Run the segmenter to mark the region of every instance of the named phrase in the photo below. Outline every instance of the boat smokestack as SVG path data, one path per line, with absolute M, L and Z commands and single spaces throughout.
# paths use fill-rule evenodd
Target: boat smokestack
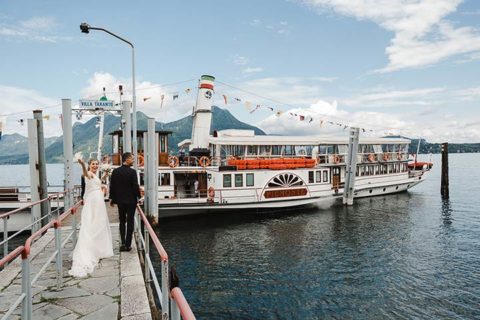
M 197 99 L 193 114 L 192 136 L 190 148 L 190 154 L 194 151 L 204 151 L 200 153 L 208 152 L 209 144 L 209 139 L 212 115 L 212 111 L 211 110 L 214 91 L 214 85 L 215 77 L 208 75 L 202 75 L 199 83 Z

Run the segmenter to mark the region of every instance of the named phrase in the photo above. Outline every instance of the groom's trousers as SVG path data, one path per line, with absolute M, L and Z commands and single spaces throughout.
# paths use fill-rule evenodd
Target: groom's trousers
M 121 244 L 131 248 L 131 244 L 134 226 L 134 217 L 136 209 L 136 204 L 118 204 L 119 218 L 120 226 L 120 230 Z M 126 223 L 126 228 L 125 226 Z

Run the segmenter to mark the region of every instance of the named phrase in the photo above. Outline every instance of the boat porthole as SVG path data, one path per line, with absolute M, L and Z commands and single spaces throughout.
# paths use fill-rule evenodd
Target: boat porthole
M 386 188 L 383 188 L 383 192 L 387 191 L 386 190 Z
M 396 186 L 396 190 L 398 190 L 398 188 L 400 187 Z
M 407 188 L 410 188 L 410 185 L 407 185 Z
M 371 190 L 370 188 L 369 193 L 372 193 L 372 189 Z
M 419 177 L 419 179 L 420 181 L 422 177 Z

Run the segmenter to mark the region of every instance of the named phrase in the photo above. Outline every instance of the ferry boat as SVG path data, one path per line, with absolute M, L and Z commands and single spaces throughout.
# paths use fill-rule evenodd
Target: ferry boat
M 341 197 L 344 193 L 347 168 L 349 137 L 307 136 L 287 136 L 255 135 L 254 130 L 239 130 L 233 129 L 216 131 L 211 135 L 212 104 L 215 77 L 204 75 L 199 82 L 197 101 L 193 111 L 192 137 L 177 144 L 180 150 L 189 149 L 188 154 L 169 155 L 167 150 L 169 131 L 156 131 L 159 143 L 158 192 L 159 218 L 208 212 L 227 211 L 239 209 L 254 210 L 268 210 L 312 205 Z M 382 195 L 406 191 L 423 181 L 425 173 L 430 169 L 431 165 L 409 167 L 408 147 L 410 140 L 402 138 L 369 138 L 359 137 L 358 148 L 352 155 L 356 160 L 354 190 L 354 198 Z M 114 132 L 114 158 L 119 166 L 121 140 Z M 143 164 L 143 158 L 140 153 L 140 168 Z M 139 138 L 143 138 L 143 132 L 139 132 Z M 142 146 L 142 141 L 137 145 Z

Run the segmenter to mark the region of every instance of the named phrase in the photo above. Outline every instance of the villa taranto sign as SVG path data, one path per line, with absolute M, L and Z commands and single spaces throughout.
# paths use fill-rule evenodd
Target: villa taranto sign
M 79 100 L 79 107 L 82 108 L 113 108 L 114 106 L 115 105 L 113 100 Z

